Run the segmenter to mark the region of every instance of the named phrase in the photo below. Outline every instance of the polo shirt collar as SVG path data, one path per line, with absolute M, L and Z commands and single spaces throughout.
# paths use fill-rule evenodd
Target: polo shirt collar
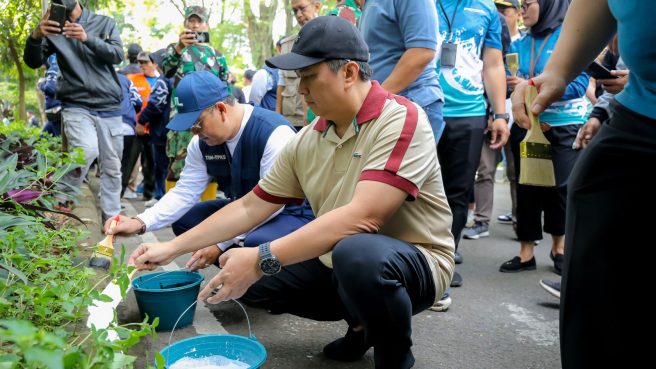
M 390 98 L 390 93 L 383 89 L 377 81 L 372 81 L 372 85 L 359 111 L 356 116 L 356 121 L 359 126 L 380 116 L 385 105 L 386 100 Z M 322 132 L 329 128 L 329 123 L 325 118 L 320 118 L 314 126 L 314 130 Z

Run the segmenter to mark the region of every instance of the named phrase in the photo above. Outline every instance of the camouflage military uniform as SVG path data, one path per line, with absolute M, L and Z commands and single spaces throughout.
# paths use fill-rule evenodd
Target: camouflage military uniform
M 357 4 L 356 4 L 354 0 L 346 0 L 344 4 L 336 7 L 329 11 L 326 15 L 338 16 L 345 19 L 350 21 L 352 23 L 357 27 L 358 22 L 361 15 L 361 11 Z
M 185 75 L 192 72 L 201 71 L 210 71 L 222 80 L 227 82 L 229 69 L 225 57 L 215 51 L 209 44 L 196 44 L 185 47 L 179 55 L 175 48 L 176 44 L 170 44 L 162 63 L 162 69 L 167 77 L 175 77 L 173 83 L 174 89 L 172 93 L 172 98 L 175 103 L 175 88 Z M 172 181 L 177 181 L 184 166 L 184 160 L 187 154 L 187 147 L 192 137 L 191 131 L 168 131 L 167 138 L 166 152 L 169 159 L 169 168 L 167 180 Z M 194 14 L 202 19 L 205 24 L 208 20 L 208 16 L 204 8 L 197 6 L 190 6 L 185 11 L 185 20 Z M 172 103 L 172 111 L 176 111 L 177 107 Z M 232 86 L 228 84 L 229 92 Z

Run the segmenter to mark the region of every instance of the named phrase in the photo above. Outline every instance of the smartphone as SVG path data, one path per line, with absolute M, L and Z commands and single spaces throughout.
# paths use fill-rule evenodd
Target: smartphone
M 612 75 L 610 71 L 602 65 L 595 61 L 594 61 L 586 68 L 586 72 L 592 77 L 596 79 L 614 79 L 620 77 Z
M 54 3 L 51 4 L 49 20 L 52 20 L 58 22 L 62 28 L 65 24 L 66 18 L 66 7 L 60 4 Z M 60 33 L 64 31 L 60 30 Z
M 209 43 L 210 41 L 210 37 L 209 32 L 195 32 L 195 36 L 196 40 L 200 43 Z

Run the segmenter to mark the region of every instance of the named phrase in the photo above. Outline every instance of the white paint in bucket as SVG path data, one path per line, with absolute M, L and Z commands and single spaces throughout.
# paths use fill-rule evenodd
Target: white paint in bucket
M 194 358 L 184 357 L 178 360 L 170 366 L 170 369 L 246 369 L 250 367 L 248 364 L 219 355 L 214 355 L 201 358 Z

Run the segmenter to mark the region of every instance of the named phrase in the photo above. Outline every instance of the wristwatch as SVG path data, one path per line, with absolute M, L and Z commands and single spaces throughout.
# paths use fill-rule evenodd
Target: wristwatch
M 271 254 L 270 247 L 270 241 L 259 245 L 259 266 L 262 272 L 267 276 L 271 276 L 281 271 L 282 267 L 280 262 L 275 256 Z
M 493 120 L 500 119 L 505 119 L 507 123 L 510 119 L 510 113 L 496 114 L 497 113 L 493 114 Z

